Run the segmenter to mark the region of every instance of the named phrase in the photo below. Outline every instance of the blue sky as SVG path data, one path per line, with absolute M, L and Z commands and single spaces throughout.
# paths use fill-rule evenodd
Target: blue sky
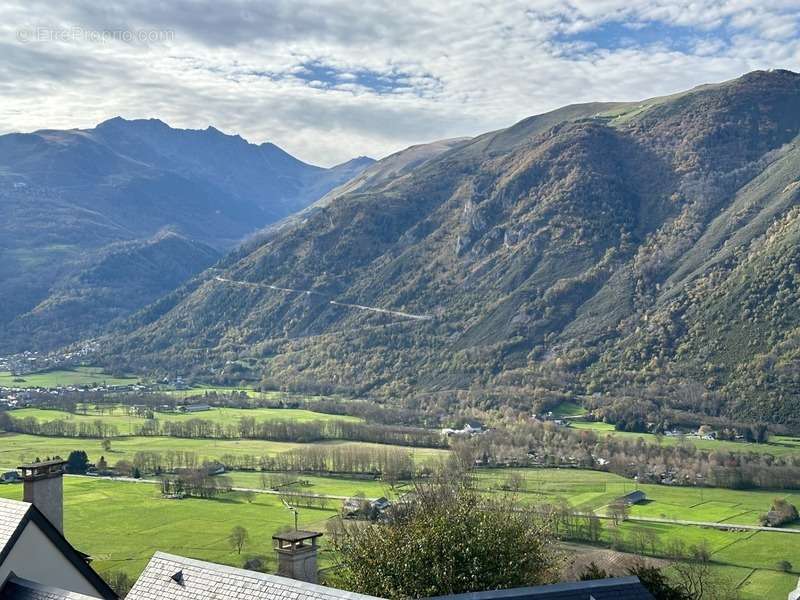
M 379 157 L 415 143 L 484 132 L 506 126 L 528 116 L 570 103 L 600 100 L 637 100 L 732 78 L 754 69 L 783 68 L 800 71 L 800 5 L 797 0 L 642 0 L 416 1 L 272 0 L 252 3 L 241 0 L 143 0 L 127 3 L 101 3 L 85 0 L 64 3 L 6 0 L 0 7 L 0 132 L 91 126 L 112 116 L 159 118 L 176 127 L 205 128 L 208 124 L 256 142 L 270 141 L 309 162 L 328 166 L 362 154 Z

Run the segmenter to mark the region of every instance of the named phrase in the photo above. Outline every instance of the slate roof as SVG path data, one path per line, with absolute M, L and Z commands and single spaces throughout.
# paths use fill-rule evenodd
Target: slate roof
M 5 499 L 0 499 L 0 554 L 6 548 L 27 514 L 31 505 L 28 503 Z
M 563 583 L 531 587 L 443 596 L 428 600 L 498 600 L 654 600 L 654 598 L 640 582 L 638 577 L 628 577 Z
M 27 580 L 11 576 L 0 590 L 0 600 L 98 600 L 97 598 L 77 593 L 41 585 Z
M 153 557 L 127 596 L 125 600 L 376 600 L 371 597 L 273 575 L 269 575 L 158 552 Z

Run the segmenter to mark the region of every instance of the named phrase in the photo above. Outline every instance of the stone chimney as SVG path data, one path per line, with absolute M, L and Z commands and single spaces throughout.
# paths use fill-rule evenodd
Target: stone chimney
M 21 470 L 24 488 L 23 493 L 23 500 L 32 504 L 63 534 L 63 471 L 66 461 L 59 459 L 21 465 L 17 468 Z
M 273 536 L 278 563 L 278 574 L 285 577 L 316 584 L 318 580 L 317 559 L 318 548 L 316 540 L 324 534 L 311 531 L 296 530 Z

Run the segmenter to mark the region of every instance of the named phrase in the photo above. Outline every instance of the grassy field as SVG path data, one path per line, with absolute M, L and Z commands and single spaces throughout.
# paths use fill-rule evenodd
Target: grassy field
M 751 452 L 768 453 L 778 456 L 794 454 L 800 454 L 800 438 L 784 436 L 773 436 L 768 443 L 762 444 L 720 440 L 707 440 L 691 437 L 678 437 L 658 436 L 648 433 L 639 433 L 616 431 L 613 424 L 601 422 L 594 422 L 579 420 L 570 420 L 570 426 L 576 429 L 589 429 L 595 431 L 599 435 L 612 435 L 616 437 L 632 439 L 642 438 L 649 443 L 660 443 L 666 445 L 673 445 L 678 444 L 685 440 L 700 449 L 709 450 L 724 450 L 743 453 Z
M 291 484 L 279 488 L 288 492 L 295 493 L 340 496 L 352 496 L 360 494 L 367 498 L 377 498 L 383 496 L 390 498 L 395 498 L 410 490 L 412 486 L 409 482 L 400 483 L 393 488 L 382 481 L 367 478 L 333 477 L 325 477 L 310 475 L 303 473 L 291 474 Z M 262 474 L 255 472 L 230 472 L 226 475 L 231 478 L 235 487 L 262 489 Z M 270 474 L 266 474 L 268 481 L 268 488 Z
M 50 388 L 62 386 L 81 385 L 96 383 L 100 384 L 104 383 L 110 385 L 123 385 L 134 384 L 139 381 L 137 377 L 116 377 L 103 373 L 103 369 L 96 367 L 77 367 L 69 370 L 56 370 L 41 372 L 19 376 L 15 376 L 11 373 L 6 371 L 0 371 L 0 387 L 18 387 L 22 388 L 45 387 Z
M 65 457 L 73 450 L 85 450 L 89 456 L 90 461 L 96 461 L 101 455 L 105 455 L 107 461 L 112 464 L 121 459 L 131 460 L 136 452 L 143 451 L 164 453 L 169 450 L 195 452 L 200 461 L 218 459 L 224 455 L 245 456 L 270 456 L 304 446 L 303 444 L 252 440 L 225 440 L 130 436 L 113 439 L 111 452 L 104 452 L 101 448 L 99 440 L 93 439 L 44 437 L 22 434 L 0 433 L 0 467 L 11 468 L 39 457 L 58 455 Z M 423 462 L 446 455 L 448 451 L 444 450 L 387 446 L 399 448 L 412 454 L 416 460 Z M 385 445 L 340 441 L 331 441 L 312 444 L 316 446 L 329 446 L 350 444 L 364 447 L 387 448 Z
M 774 498 L 784 498 L 794 504 L 800 505 L 800 493 L 763 490 L 745 491 L 715 488 L 679 487 L 643 484 L 610 473 L 573 469 L 503 469 L 478 471 L 478 480 L 481 487 L 499 489 L 512 473 L 522 476 L 525 482 L 523 491 L 519 492 L 521 500 L 531 503 L 563 501 L 576 508 L 587 511 L 599 511 L 619 497 L 636 489 L 644 491 L 649 501 L 631 507 L 631 516 L 648 517 L 731 524 L 758 525 L 760 515 L 768 510 Z
M 199 499 L 163 500 L 156 485 L 67 477 L 65 481 L 65 534 L 76 547 L 94 558 L 93 565 L 100 573 L 121 570 L 133 577 L 138 576 L 154 552 L 159 550 L 240 567 L 247 558 L 258 555 L 267 556 L 270 570 L 274 571 L 275 565 L 271 536 L 282 527 L 293 526 L 293 517 L 285 508 L 277 496 L 258 494 L 251 503 L 235 493 L 218 499 L 206 500 Z M 304 527 L 325 531 L 326 521 L 335 514 L 335 506 L 328 509 L 300 509 L 300 524 Z M 248 529 L 250 541 L 241 556 L 231 549 L 226 538 L 234 525 L 241 525 Z M 21 499 L 22 487 L 18 485 L 0 486 L 0 496 Z
M 336 421 L 361 422 L 362 418 L 318 413 L 302 409 L 264 408 L 243 409 L 235 408 L 212 408 L 211 410 L 192 413 L 183 413 L 159 412 L 155 413 L 156 420 L 178 422 L 193 419 L 201 419 L 227 425 L 236 425 L 242 417 L 254 418 L 258 421 L 281 420 L 299 422 L 322 421 Z M 141 417 L 127 415 L 124 406 L 106 407 L 101 411 L 94 407 L 86 407 L 86 414 L 75 414 L 62 411 L 33 408 L 17 409 L 10 412 L 11 416 L 18 418 L 34 417 L 42 423 L 56 420 L 68 420 L 76 423 L 85 422 L 91 423 L 100 420 L 108 424 L 116 426 L 120 435 L 134 435 L 138 429 L 146 420 Z
M 245 559 L 257 555 L 268 556 L 270 570 L 275 568 L 270 539 L 275 531 L 290 524 L 292 518 L 275 495 L 257 494 L 250 504 L 243 495 L 235 493 L 213 500 L 188 499 L 179 501 L 161 499 L 157 487 L 151 484 L 68 477 L 65 481 L 65 525 L 67 536 L 80 549 L 95 557 L 94 565 L 102 572 L 122 570 L 135 577 L 156 549 L 206 560 L 241 566 Z M 800 534 L 746 531 L 727 531 L 695 526 L 627 521 L 619 526 L 619 534 L 626 539 L 643 534 L 656 537 L 661 548 L 678 538 L 687 546 L 706 545 L 716 568 L 739 583 L 743 600 L 782 600 L 795 585 L 800 564 Z M 598 494 L 590 504 L 598 506 L 619 489 L 630 489 L 631 483 L 606 474 L 585 471 L 548 469 L 518 471 L 526 478 L 528 487 L 536 486 L 551 499 L 562 497 L 576 505 L 590 493 Z M 714 510 L 694 504 L 696 490 L 676 488 L 658 488 L 647 492 L 653 498 L 652 503 L 633 508 L 633 516 L 653 510 L 684 506 L 711 519 L 720 506 L 758 508 L 771 496 L 766 492 L 736 492 L 728 490 L 704 490 L 715 495 L 701 504 L 714 503 Z M 292 491 L 349 496 L 361 491 L 368 497 L 397 494 L 378 481 L 297 475 L 305 483 L 292 486 Z M 324 531 L 327 520 L 335 514 L 339 502 L 333 501 L 324 509 L 300 509 L 301 526 Z M 231 528 L 239 523 L 249 529 L 251 541 L 241 557 L 229 548 L 226 537 Z M 233 473 L 234 485 L 260 488 L 260 473 Z M 487 488 L 508 473 L 484 470 L 477 473 L 480 485 Z M 0 486 L 0 496 L 20 499 L 21 485 Z M 610 544 L 616 534 L 607 520 L 602 537 Z M 778 569 L 777 560 L 788 560 L 793 566 L 792 572 L 784 573 Z
M 587 409 L 582 406 L 579 402 L 571 401 L 563 401 L 551 411 L 554 418 L 573 417 L 571 416 L 583 415 L 587 413 Z

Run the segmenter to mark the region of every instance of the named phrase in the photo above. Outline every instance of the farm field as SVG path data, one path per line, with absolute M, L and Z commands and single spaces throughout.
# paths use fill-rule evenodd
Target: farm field
M 275 568 L 270 543 L 271 534 L 290 523 L 291 517 L 276 495 L 256 494 L 250 504 L 244 495 L 235 493 L 211 500 L 189 499 L 178 501 L 161 499 L 156 485 L 67 476 L 65 483 L 65 514 L 67 535 L 76 546 L 94 557 L 97 568 L 103 572 L 122 570 L 135 578 L 156 549 L 239 566 L 247 558 L 260 554 L 269 557 L 269 568 Z M 678 539 L 685 547 L 706 546 L 716 567 L 738 582 L 743 600 L 783 600 L 797 582 L 796 565 L 800 565 L 800 534 L 752 531 L 727 531 L 695 526 L 627 521 L 615 529 L 609 521 L 604 521 L 602 539 L 610 545 L 616 538 L 656 540 L 657 553 Z M 609 474 L 572 470 L 519 470 L 530 486 L 537 484 L 552 498 L 561 496 L 570 501 L 587 497 L 581 488 L 606 486 L 592 503 L 597 506 L 616 493 L 615 485 L 625 490 L 626 480 Z M 348 496 L 361 491 L 368 497 L 393 494 L 381 481 L 301 475 L 296 476 L 309 484 L 292 487 L 293 491 Z M 640 509 L 667 505 L 692 507 L 694 489 L 659 488 L 648 492 L 654 499 L 650 504 L 634 507 L 632 516 Z M 769 492 L 738 492 L 727 490 L 705 490 L 704 494 L 715 493 L 713 503 L 756 507 L 771 496 Z M 300 522 L 302 526 L 324 531 L 327 520 L 335 514 L 339 502 L 333 501 L 324 509 L 300 508 Z M 239 523 L 249 529 L 251 542 L 240 558 L 227 544 L 226 537 L 231 527 Z M 260 473 L 231 473 L 235 486 L 260 488 Z M 478 482 L 487 486 L 507 473 L 484 470 L 478 472 Z M 21 498 L 21 485 L 0 486 L 0 497 Z M 777 561 L 786 559 L 792 564 L 792 572 L 786 573 L 778 569 Z M 323 565 L 330 563 L 323 556 Z
M 257 419 L 257 421 L 278 420 L 298 422 L 327 421 L 361 422 L 360 418 L 356 417 L 325 414 L 302 409 L 280 408 L 212 408 L 211 410 L 191 413 L 155 412 L 155 418 L 160 421 L 178 422 L 194 419 L 201 419 L 225 425 L 236 425 L 242 417 Z M 93 423 L 100 420 L 107 424 L 116 426 L 120 436 L 134 435 L 139 427 L 147 421 L 142 417 L 128 415 L 124 407 L 120 406 L 108 407 L 101 412 L 93 407 L 87 407 L 86 414 L 75 414 L 58 410 L 27 408 L 13 410 L 9 414 L 16 418 L 32 417 L 41 422 L 63 420 L 79 423 Z
M 659 440 L 662 445 L 676 445 L 685 440 L 699 449 L 710 450 L 724 450 L 742 453 L 752 452 L 772 454 L 776 456 L 780 456 L 800 453 L 800 438 L 785 436 L 773 436 L 767 443 L 761 444 L 721 440 L 707 440 L 691 437 L 677 437 L 659 436 L 649 433 L 641 433 L 616 431 L 613 424 L 601 422 L 592 422 L 575 419 L 570 421 L 570 427 L 577 429 L 587 429 L 595 431 L 599 436 L 611 435 L 615 437 L 631 439 L 643 438 L 646 442 L 655 443 Z
M 392 488 L 382 481 L 366 478 L 324 477 L 311 475 L 304 473 L 292 473 L 288 479 L 291 483 L 278 489 L 293 493 L 339 496 L 350 496 L 362 494 L 367 498 L 377 498 L 383 496 L 391 499 L 410 490 L 410 483 L 403 483 Z M 261 472 L 246 472 L 234 471 L 225 474 L 231 478 L 234 487 L 258 489 L 263 489 Z M 265 473 L 269 486 L 270 478 L 273 474 Z
M 637 489 L 644 491 L 649 499 L 644 503 L 632 506 L 630 513 L 632 517 L 647 517 L 732 524 L 759 525 L 759 516 L 769 510 L 773 498 L 785 498 L 791 503 L 800 505 L 800 492 L 760 490 L 746 491 L 717 488 L 684 487 L 641 484 L 611 473 L 574 469 L 483 469 L 477 471 L 478 484 L 487 489 L 498 489 L 514 474 L 518 475 L 525 481 L 523 490 L 518 493 L 521 500 L 532 504 L 544 502 L 555 503 L 562 501 L 579 510 L 602 512 L 603 508 L 621 496 Z
M 96 367 L 77 367 L 72 369 L 46 371 L 18 376 L 6 371 L 0 371 L 0 387 L 16 387 L 23 388 L 46 387 L 54 387 L 74 385 L 82 385 L 96 383 L 104 383 L 110 385 L 123 385 L 134 384 L 139 381 L 138 377 L 114 377 L 104 373 L 102 368 Z
M 333 441 L 305 444 L 256 440 L 226 440 L 128 436 L 113 439 L 111 452 L 103 452 L 98 439 L 46 437 L 11 433 L 0 433 L 0 467 L 13 468 L 24 462 L 40 457 L 59 455 L 65 457 L 73 450 L 85 450 L 91 462 L 97 461 L 102 454 L 111 465 L 121 459 L 131 460 L 136 452 L 151 452 L 184 451 L 196 453 L 199 460 L 219 460 L 223 455 L 246 456 L 271 456 L 301 447 L 316 446 L 352 445 L 379 448 L 399 448 L 408 452 L 419 462 L 425 462 L 448 454 L 447 450 L 391 446 L 359 442 Z
M 293 515 L 285 509 L 278 496 L 259 494 L 250 502 L 235 492 L 216 499 L 165 500 L 161 498 L 158 488 L 155 484 L 117 482 L 67 476 L 64 487 L 66 536 L 78 549 L 93 556 L 93 565 L 101 574 L 120 570 L 135 578 L 144 568 L 153 553 L 158 550 L 240 567 L 247 558 L 258 555 L 268 557 L 268 569 L 274 571 L 276 565 L 270 537 L 281 528 L 293 526 Z M 336 514 L 334 505 L 327 509 L 300 509 L 299 523 L 303 527 L 324 531 L 327 520 Z M 227 536 L 234 525 L 241 525 L 249 531 L 250 541 L 240 556 L 228 545 Z M 0 496 L 21 500 L 22 485 L 0 485 Z

